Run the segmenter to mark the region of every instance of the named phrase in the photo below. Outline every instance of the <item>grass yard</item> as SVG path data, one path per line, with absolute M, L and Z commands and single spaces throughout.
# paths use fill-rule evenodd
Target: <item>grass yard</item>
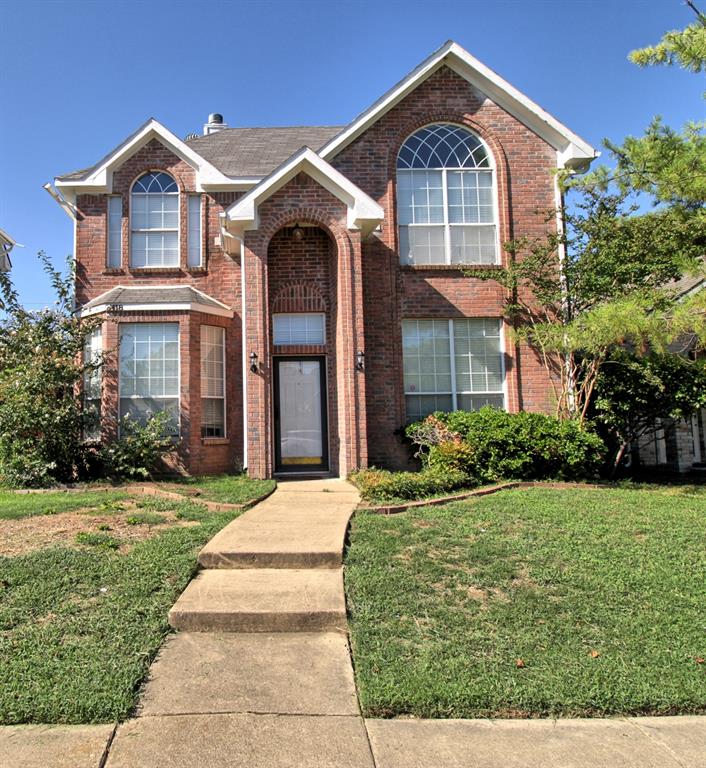
M 368 716 L 471 717 L 596 716 L 614 714 L 670 714 L 706 711 L 706 488 L 653 486 L 630 489 L 513 490 L 441 507 L 427 507 L 392 516 L 359 513 L 353 520 L 345 572 L 355 672 L 364 713 Z
M 112 722 L 125 719 L 133 708 L 140 683 L 168 630 L 167 611 L 195 572 L 198 549 L 239 512 L 213 513 L 195 500 L 173 501 L 167 499 L 97 491 L 84 493 L 0 494 L 0 555 L 0 603 L 0 724 Z
M 185 478 L 174 483 L 171 489 L 179 492 L 188 489 L 189 495 L 195 495 L 206 500 L 224 503 L 241 504 L 263 495 L 273 490 L 276 484 L 275 480 L 261 480 L 251 479 L 244 474 L 234 475 L 206 476 Z
M 12 491 L 0 490 L 0 520 L 20 519 L 25 517 L 37 515 L 50 515 L 90 508 L 97 508 L 103 505 L 109 505 L 127 498 L 127 494 L 122 491 L 89 490 L 78 492 L 68 492 L 16 493 Z

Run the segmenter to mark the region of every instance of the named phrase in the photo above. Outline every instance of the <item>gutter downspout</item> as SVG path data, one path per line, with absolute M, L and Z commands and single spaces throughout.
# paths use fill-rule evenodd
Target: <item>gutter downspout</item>
M 248 421 L 247 389 L 248 371 L 248 358 L 246 346 L 246 303 L 245 290 L 246 286 L 245 263 L 245 253 L 244 238 L 235 236 L 221 223 L 220 231 L 222 248 L 228 253 L 225 247 L 225 238 L 239 242 L 240 246 L 241 288 L 241 342 L 242 364 L 242 386 L 243 408 L 243 470 L 247 470 L 248 462 L 248 439 L 247 435 Z

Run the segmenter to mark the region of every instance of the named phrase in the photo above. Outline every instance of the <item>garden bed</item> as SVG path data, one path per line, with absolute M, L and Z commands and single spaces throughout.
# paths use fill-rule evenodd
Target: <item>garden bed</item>
M 598 716 L 624 714 L 674 714 L 706 711 L 706 653 L 703 575 L 706 564 L 706 488 L 652 487 L 605 489 L 522 489 L 442 506 L 426 506 L 390 517 L 359 512 L 353 520 L 345 571 L 353 656 L 362 707 L 366 716 L 478 717 Z

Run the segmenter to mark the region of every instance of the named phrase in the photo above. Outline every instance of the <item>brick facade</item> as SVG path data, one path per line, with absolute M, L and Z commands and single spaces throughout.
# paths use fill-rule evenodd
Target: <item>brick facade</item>
M 220 245 L 221 215 L 244 192 L 201 192 L 204 265 L 196 269 L 187 268 L 187 194 L 196 194 L 196 175 L 191 165 L 154 138 L 113 172 L 113 193 L 122 196 L 122 263 L 119 269 L 106 269 L 106 195 L 78 195 L 76 296 L 79 306 L 117 285 L 190 285 L 232 308 L 233 318 L 192 311 L 125 312 L 105 318 L 104 347 L 116 354 L 119 322 L 178 322 L 180 327 L 182 442 L 174 462 L 190 473 L 224 472 L 246 463 L 252 476 L 268 477 L 274 472 L 273 355 L 313 354 L 326 356 L 330 470 L 337 475 L 366 465 L 403 466 L 408 454 L 394 432 L 405 423 L 401 325 L 403 319 L 424 318 L 501 317 L 506 295 L 498 284 L 467 277 L 456 268 L 400 266 L 395 193 L 396 159 L 400 146 L 414 130 L 433 121 L 464 124 L 482 138 L 494 156 L 500 242 L 522 235 L 538 236 L 546 231 L 545 212 L 556 204 L 553 170 L 558 162 L 555 149 L 447 67 L 442 67 L 332 159 L 331 164 L 383 207 L 385 217 L 380 230 L 362 241 L 360 232 L 348 226 L 346 204 L 302 172 L 259 205 L 257 229 L 244 232 L 242 254 L 228 255 Z M 172 269 L 131 269 L 129 254 L 130 187 L 143 172 L 162 169 L 175 178 L 180 192 L 180 266 Z M 200 327 L 203 323 L 226 328 L 227 438 L 201 439 Z M 549 411 L 553 408 L 547 374 L 529 348 L 513 346 L 505 330 L 506 408 Z M 322 347 L 275 348 L 272 341 L 272 312 L 325 312 L 327 339 Z M 115 434 L 117 419 L 117 363 L 111 361 L 104 372 L 103 427 L 106 437 Z M 243 373 L 243 356 L 258 355 L 258 371 Z M 303 226 L 303 238 L 297 241 L 290 234 L 295 223 Z M 246 389 L 247 435 L 243 436 L 244 384 Z M 364 371 L 356 367 L 357 354 L 365 353 Z M 245 302 L 241 294 L 242 268 L 245 272 Z

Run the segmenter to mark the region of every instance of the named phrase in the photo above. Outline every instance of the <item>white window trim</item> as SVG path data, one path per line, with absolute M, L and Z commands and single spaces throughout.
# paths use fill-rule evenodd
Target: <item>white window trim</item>
M 128 263 L 130 269 L 151 270 L 176 269 L 181 268 L 182 263 L 181 222 L 182 224 L 181 198 L 182 194 L 176 179 L 171 173 L 162 169 L 150 169 L 142 172 L 134 179 L 131 185 L 129 195 L 129 221 L 128 244 Z M 133 192 L 135 184 L 143 177 L 150 173 L 163 173 L 172 178 L 177 186 L 177 192 L 159 193 L 160 194 L 177 196 L 177 228 L 166 228 L 137 229 L 133 228 L 133 195 L 147 196 L 151 193 Z M 177 263 L 172 265 L 151 265 L 134 266 L 133 261 L 133 233 L 164 233 L 177 232 Z
M 403 385 L 403 398 L 418 396 L 451 396 L 453 412 L 458 410 L 458 396 L 463 395 L 483 397 L 502 395 L 503 401 L 502 409 L 507 411 L 508 405 L 508 397 L 506 368 L 505 321 L 501 318 L 482 316 L 484 317 L 465 317 L 451 318 L 447 320 L 449 337 L 450 366 L 451 392 L 429 391 L 407 392 Z M 455 357 L 455 344 L 453 324 L 455 320 L 497 320 L 499 324 L 499 351 L 501 362 L 502 387 L 499 391 L 469 392 L 457 390 L 456 382 Z M 439 321 L 443 322 L 443 318 L 425 317 L 421 318 L 403 318 L 403 321 Z
M 208 326 L 218 328 L 221 332 L 223 352 L 222 358 L 223 372 L 223 395 L 221 399 L 223 400 L 223 435 L 219 437 L 211 436 L 205 436 L 201 435 L 201 439 L 205 441 L 214 440 L 223 440 L 228 438 L 227 413 L 227 395 L 226 372 L 226 342 L 227 336 L 225 328 L 220 326 Z M 218 398 L 204 398 L 203 392 L 201 392 L 201 400 L 206 399 L 220 399 Z M 203 420 L 199 427 L 199 433 L 203 427 Z M 201 348 L 202 340 L 200 340 L 200 356 L 201 358 Z M 202 361 L 200 358 L 199 363 L 202 365 Z M 205 327 L 206 323 L 200 327 Z
M 177 393 L 176 397 L 177 403 L 177 432 L 173 437 L 177 439 L 182 438 L 181 421 L 182 412 L 181 391 L 181 325 L 179 322 L 169 321 L 164 322 L 156 321 L 141 322 L 137 321 L 129 321 L 118 324 L 118 398 L 117 407 L 118 437 L 121 437 L 121 423 L 122 421 L 120 403 L 120 399 L 133 399 L 137 400 L 146 398 L 140 396 L 134 395 L 123 397 L 121 393 L 121 369 L 120 348 L 122 341 L 122 326 L 144 324 L 150 325 L 161 324 L 167 325 L 171 324 L 176 325 L 178 329 L 177 344 L 177 351 L 178 355 L 177 364 Z M 171 400 L 176 399 L 172 396 L 157 396 L 152 399 Z

